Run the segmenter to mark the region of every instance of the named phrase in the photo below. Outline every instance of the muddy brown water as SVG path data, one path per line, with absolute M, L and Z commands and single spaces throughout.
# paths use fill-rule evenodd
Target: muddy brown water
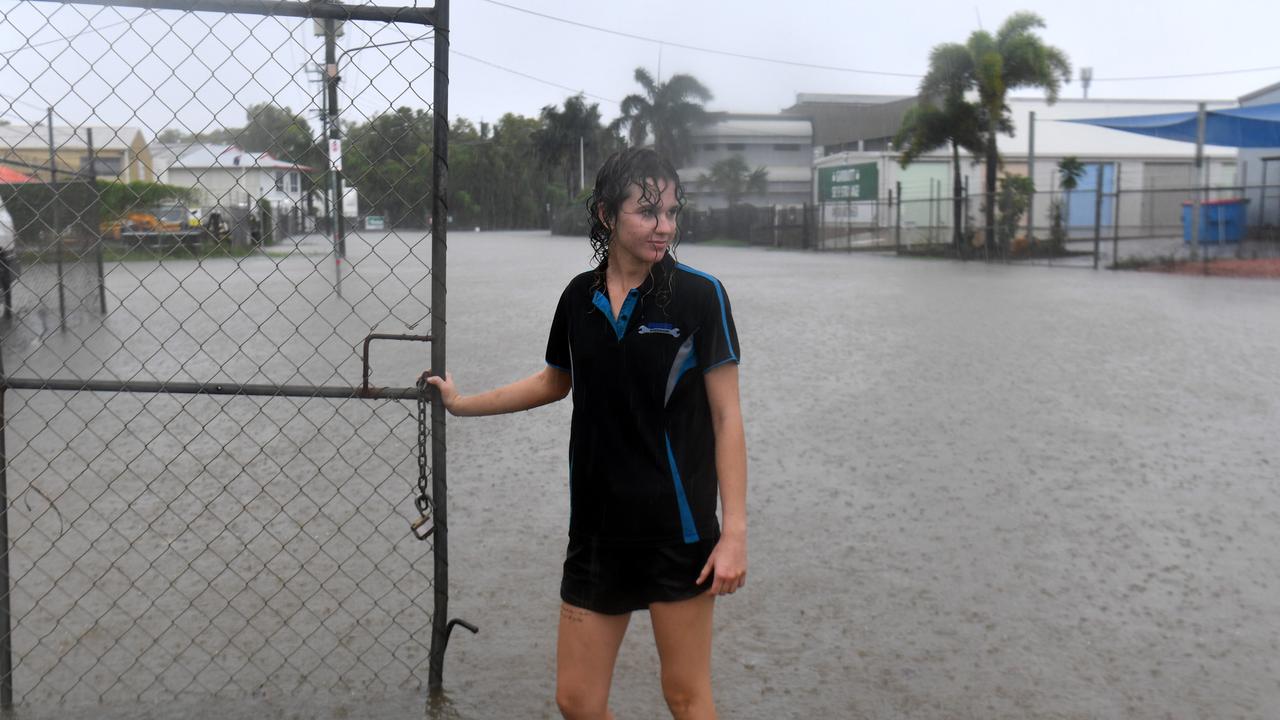
M 902 260 L 889 257 L 686 246 L 680 260 L 719 276 L 730 293 L 743 350 L 742 391 L 750 467 L 750 568 L 747 589 L 718 603 L 714 655 L 716 694 L 723 718 L 1273 718 L 1280 706 L 1280 284 L 1264 281 Z M 139 703 L 122 697 L 58 707 L 47 697 L 25 697 L 17 717 L 558 718 L 552 695 L 559 573 L 567 523 L 566 463 L 568 402 L 512 416 L 449 420 L 451 615 L 479 624 L 480 635 L 455 632 L 445 662 L 446 697 L 428 706 L 412 676 L 401 689 L 181 696 Z M 451 368 L 464 391 L 485 389 L 540 369 L 550 315 L 564 283 L 590 260 L 585 241 L 536 233 L 455 233 L 450 236 L 449 347 Z M 611 704 L 620 718 L 659 718 L 665 713 L 647 616 L 636 614 L 619 659 Z M 413 323 L 422 308 L 376 302 L 379 278 L 388 278 L 426 299 L 429 285 L 371 265 L 344 302 L 359 309 L 342 337 Z M 307 302 L 329 308 L 327 267 L 302 258 L 245 260 L 250 270 L 216 280 L 230 296 L 278 267 L 299 273 Z M 6 368 L 59 356 L 93 366 L 56 340 L 12 335 L 6 342 Z M 382 384 L 406 384 L 426 363 L 421 349 L 393 348 L 374 358 Z M 298 372 L 316 379 L 358 378 L 358 364 L 346 357 Z M 193 352 L 165 361 L 191 372 L 226 360 Z M 112 274 L 119 288 L 139 275 Z

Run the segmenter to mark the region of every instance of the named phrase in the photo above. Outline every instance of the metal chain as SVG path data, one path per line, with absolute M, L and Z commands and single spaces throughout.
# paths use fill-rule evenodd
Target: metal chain
M 410 525 L 417 539 L 426 540 L 433 533 L 434 527 L 431 523 L 433 502 L 428 492 L 428 452 L 427 448 L 428 432 L 427 400 L 430 387 L 426 380 L 428 374 L 424 373 L 417 382 L 418 395 L 417 400 L 418 444 L 418 466 L 419 472 L 417 482 L 418 495 L 413 499 L 420 516 Z

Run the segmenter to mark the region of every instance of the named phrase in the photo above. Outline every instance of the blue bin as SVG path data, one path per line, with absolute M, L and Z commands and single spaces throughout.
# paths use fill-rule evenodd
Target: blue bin
M 1245 237 L 1247 220 L 1246 207 L 1248 198 L 1229 198 L 1201 202 L 1200 235 L 1200 244 L 1238 243 Z M 1193 202 L 1185 201 L 1182 208 L 1183 239 L 1185 243 L 1191 243 Z

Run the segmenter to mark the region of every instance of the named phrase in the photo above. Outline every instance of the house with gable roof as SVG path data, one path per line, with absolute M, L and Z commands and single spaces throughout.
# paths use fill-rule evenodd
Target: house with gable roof
M 311 168 L 275 158 L 269 152 L 253 153 L 233 145 L 211 144 L 191 144 L 183 147 L 161 172 L 161 182 L 194 189 L 196 203 L 207 211 L 221 208 L 229 210 L 257 208 L 260 200 L 266 200 L 270 205 L 276 226 L 285 234 L 309 230 L 313 224 L 310 199 L 304 189 L 303 174 L 310 172 Z

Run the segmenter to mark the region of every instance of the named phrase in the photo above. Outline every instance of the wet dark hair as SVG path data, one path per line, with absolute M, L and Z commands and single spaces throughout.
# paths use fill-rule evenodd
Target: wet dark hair
M 640 188 L 640 201 L 642 205 L 656 204 L 659 200 L 657 181 L 674 182 L 678 211 L 685 207 L 685 195 L 676 170 L 668 161 L 650 147 L 626 149 L 615 153 L 608 158 L 597 173 L 593 190 L 587 202 L 591 243 L 598 287 L 604 287 L 604 273 L 607 266 L 613 227 L 632 186 Z M 671 245 L 673 250 L 679 237 L 677 224 L 677 234 Z

